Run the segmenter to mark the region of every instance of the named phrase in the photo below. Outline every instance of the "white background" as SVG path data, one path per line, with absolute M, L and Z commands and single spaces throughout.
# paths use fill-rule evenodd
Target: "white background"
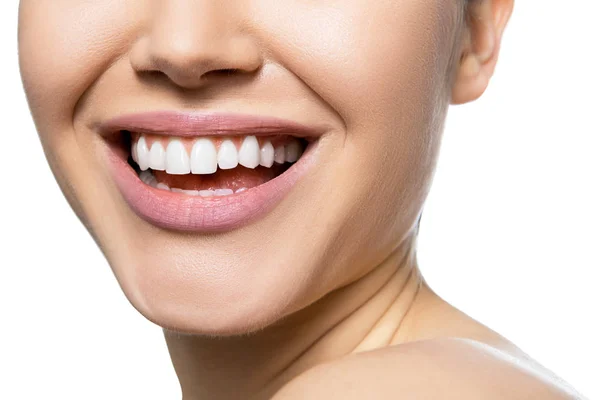
M 507 30 L 497 71 L 487 93 L 477 103 L 451 108 L 436 178 L 423 218 L 418 257 L 427 282 L 442 296 L 467 313 L 508 337 L 591 399 L 600 399 L 599 291 L 600 245 L 600 99 L 599 24 L 600 6 L 595 1 L 518 0 Z M 180 399 L 179 387 L 159 328 L 146 321 L 127 302 L 103 257 L 63 198 L 46 163 L 22 91 L 17 62 L 17 0 L 0 2 L 0 67 L 3 138 L 0 209 L 0 399 L 58 398 L 65 399 Z

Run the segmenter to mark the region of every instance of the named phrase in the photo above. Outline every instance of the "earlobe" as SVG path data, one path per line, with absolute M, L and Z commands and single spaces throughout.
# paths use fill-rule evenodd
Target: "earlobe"
M 498 58 L 501 40 L 504 29 L 512 12 L 514 0 L 481 0 L 469 8 L 469 17 L 465 27 L 467 34 L 462 46 L 451 94 L 451 104 L 463 104 L 477 99 L 484 93 L 493 74 Z
M 487 73 L 485 66 L 477 55 L 472 52 L 463 56 L 458 67 L 452 91 L 451 104 L 463 104 L 475 100 L 481 96 L 487 87 L 490 77 Z

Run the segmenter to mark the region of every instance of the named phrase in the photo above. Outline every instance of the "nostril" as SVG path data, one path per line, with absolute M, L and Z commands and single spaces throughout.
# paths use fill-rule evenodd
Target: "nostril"
M 206 77 L 211 75 L 216 76 L 230 76 L 236 74 L 240 70 L 236 69 L 232 68 L 233 69 L 220 69 L 207 72 L 203 75 Z

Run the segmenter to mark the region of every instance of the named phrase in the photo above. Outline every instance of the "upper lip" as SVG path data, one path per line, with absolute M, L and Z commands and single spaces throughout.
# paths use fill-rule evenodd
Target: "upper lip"
M 236 135 L 271 135 L 282 134 L 307 138 L 321 136 L 327 128 L 316 126 L 307 126 L 297 122 L 270 116 L 251 115 L 220 112 L 202 113 L 196 112 L 192 113 L 165 111 L 147 112 L 122 115 L 97 124 L 98 131 L 104 136 L 109 136 L 124 130 L 139 133 L 179 136 Z

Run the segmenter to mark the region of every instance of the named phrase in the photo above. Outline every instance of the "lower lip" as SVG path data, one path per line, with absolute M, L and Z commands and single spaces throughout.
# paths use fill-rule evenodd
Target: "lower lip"
M 291 190 L 296 183 L 315 163 L 318 140 L 310 143 L 299 160 L 282 174 L 263 184 L 239 193 L 230 195 L 206 198 L 171 192 L 151 187 L 142 182 L 133 168 L 112 149 L 108 147 L 108 159 L 117 186 L 129 206 L 139 217 L 156 226 L 166 229 L 191 232 L 219 232 L 232 230 L 248 224 L 262 217 L 277 206 Z

